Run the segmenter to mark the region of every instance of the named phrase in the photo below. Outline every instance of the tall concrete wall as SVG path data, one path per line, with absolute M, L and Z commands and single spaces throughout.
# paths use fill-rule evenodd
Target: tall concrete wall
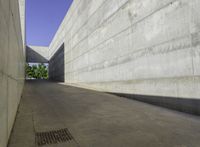
M 200 47 L 200 10 L 200 0 L 74 0 L 70 10 L 63 21 L 50 46 L 50 56 L 52 56 L 63 42 L 65 43 L 65 82 L 69 84 L 74 84 L 83 87 L 112 92 L 137 94 L 194 98 L 200 98 Z
M 20 6 L 17 0 L 0 0 L 0 147 L 6 147 L 9 137 L 15 118 L 23 87 L 24 83 L 24 71 L 25 55 L 25 51 L 24 44 L 25 40 L 22 34 L 22 27 L 24 23 L 24 19 L 21 14 L 25 13 L 19 11 L 19 6 L 21 7 L 20 11 L 24 11 L 24 1 L 20 0 Z

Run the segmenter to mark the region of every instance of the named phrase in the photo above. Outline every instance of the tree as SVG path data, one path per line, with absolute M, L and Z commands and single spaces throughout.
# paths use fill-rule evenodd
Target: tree
M 48 79 L 48 73 L 47 66 L 43 65 L 45 64 L 40 64 L 31 66 L 28 64 L 26 64 L 26 78 L 37 79 Z
M 28 64 L 27 63 L 25 68 L 26 72 L 26 78 L 33 78 L 33 76 L 32 67 Z

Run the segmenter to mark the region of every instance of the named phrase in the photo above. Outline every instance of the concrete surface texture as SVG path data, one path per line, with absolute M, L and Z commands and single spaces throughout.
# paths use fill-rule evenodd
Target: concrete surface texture
M 25 0 L 18 0 L 19 2 L 19 9 L 21 21 L 20 20 L 21 25 L 21 29 L 23 42 L 23 43 L 25 47 L 26 42 L 25 44 L 25 8 L 26 10 L 25 4 Z
M 69 142 L 65 144 L 49 145 L 49 147 L 65 147 L 63 146 L 80 147 L 199 147 L 200 143 L 200 117 L 185 114 L 154 106 L 140 102 L 119 97 L 107 94 L 59 84 L 55 83 L 36 81 L 26 82 L 24 91 L 17 116 L 12 135 L 10 140 L 9 147 L 35 147 L 35 132 L 43 132 L 65 128 L 67 128 L 73 136 L 75 141 Z
M 24 71 L 25 55 L 24 40 L 22 33 L 22 28 L 21 22 L 24 21 L 21 15 L 24 12 L 20 12 L 20 10 L 24 10 L 23 5 L 24 7 L 24 1 L 20 0 L 20 4 L 18 0 L 0 0 L 0 147 L 6 147 L 7 143 L 14 121 L 16 113 L 21 96 L 22 91 L 24 83 Z M 18 9 L 20 5 L 21 9 Z
M 50 59 L 64 42 L 65 46 L 65 82 L 69 84 L 74 84 L 79 86 L 103 91 L 123 93 L 148 95 L 167 96 L 189 98 L 200 98 L 200 59 L 199 36 L 200 26 L 199 28 L 200 20 L 200 0 L 74 0 L 69 12 L 64 19 L 50 45 L 49 57 Z
M 63 82 L 64 82 L 64 73 L 65 71 L 64 66 L 65 68 L 64 62 L 65 64 L 64 57 L 64 43 L 54 55 L 53 58 L 52 56 L 49 62 L 49 79 L 56 81 Z
M 49 48 L 44 46 L 26 46 L 26 61 L 29 63 L 48 63 L 49 59 Z

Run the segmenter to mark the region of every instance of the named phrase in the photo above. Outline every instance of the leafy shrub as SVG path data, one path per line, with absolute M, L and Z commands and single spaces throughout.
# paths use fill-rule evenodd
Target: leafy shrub
M 31 79 L 48 79 L 48 73 L 47 66 L 46 66 L 43 64 L 34 65 L 30 66 L 29 64 L 26 64 L 26 78 Z

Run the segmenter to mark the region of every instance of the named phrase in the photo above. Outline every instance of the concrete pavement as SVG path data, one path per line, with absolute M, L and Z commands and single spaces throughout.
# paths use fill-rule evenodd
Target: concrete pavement
M 19 108 L 16 120 L 10 140 L 9 147 L 36 147 L 35 134 L 37 132 L 43 132 L 68 128 L 74 139 L 65 143 L 48 145 L 50 147 L 74 147 L 78 146 L 83 147 L 200 147 L 200 117 L 186 114 L 147 104 L 140 102 L 103 93 L 68 86 L 44 81 L 27 81 L 25 87 Z

